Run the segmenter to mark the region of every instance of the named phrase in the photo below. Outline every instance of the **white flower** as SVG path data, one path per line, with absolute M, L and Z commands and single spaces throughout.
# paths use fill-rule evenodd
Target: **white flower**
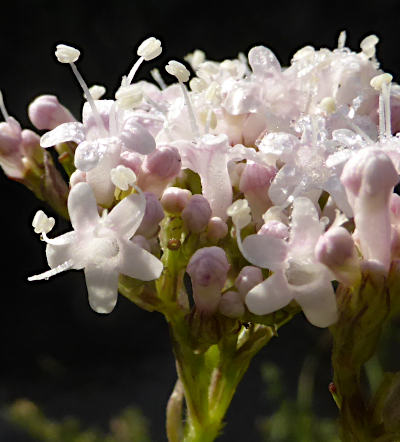
M 122 274 L 145 281 L 153 280 L 159 277 L 163 268 L 162 262 L 145 250 L 129 241 L 141 224 L 145 211 L 145 199 L 142 193 L 131 195 L 122 200 L 110 213 L 99 217 L 96 201 L 91 187 L 86 183 L 78 183 L 71 189 L 68 201 L 68 209 L 72 225 L 74 230 L 54 239 L 48 239 L 44 232 L 43 236 L 47 244 L 46 253 L 48 262 L 51 270 L 28 278 L 30 281 L 45 279 L 68 269 L 84 269 L 90 304 L 97 313 L 108 313 L 112 311 L 117 301 L 118 289 L 118 275 Z

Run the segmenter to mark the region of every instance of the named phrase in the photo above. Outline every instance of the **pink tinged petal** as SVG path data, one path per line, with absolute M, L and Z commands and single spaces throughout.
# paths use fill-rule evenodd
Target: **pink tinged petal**
M 246 297 L 245 302 L 250 312 L 259 315 L 269 314 L 282 308 L 288 304 L 293 298 L 292 290 L 290 288 L 282 271 L 278 271 L 268 278 L 250 290 Z
M 61 124 L 51 131 L 46 133 L 41 137 L 40 142 L 41 147 L 45 148 L 54 146 L 60 143 L 70 141 L 74 142 L 78 144 L 85 140 L 85 134 L 84 129 L 82 123 L 76 122 L 70 122 Z
M 46 250 L 46 254 L 48 265 L 52 268 L 56 267 L 74 258 L 74 244 L 77 238 L 76 232 L 72 231 L 51 240 L 51 244 L 47 244 Z M 74 266 L 75 269 L 82 268 Z
M 283 263 L 287 255 L 288 249 L 287 243 L 283 240 L 266 234 L 262 235 L 253 234 L 246 237 L 242 244 L 245 258 L 254 265 L 274 271 L 283 268 Z
M 295 167 L 288 165 L 284 165 L 279 171 L 272 182 L 269 189 L 268 194 L 272 202 L 276 205 L 287 207 L 293 200 L 302 190 L 300 187 L 301 174 Z
M 281 70 L 280 64 L 278 60 L 271 50 L 263 46 L 256 46 L 249 51 L 248 57 L 249 63 L 251 67 L 254 74 L 258 76 L 266 77 L 270 77 L 275 75 L 280 74 Z
M 291 227 L 290 239 L 289 243 L 292 256 L 314 255 L 314 248 L 323 230 L 322 224 L 320 222 L 317 210 L 310 199 L 303 197 L 299 197 L 294 200 L 293 205 Z
M 125 198 L 115 206 L 107 216 L 106 221 L 107 225 L 118 233 L 120 237 L 128 239 L 134 235 L 142 221 L 145 213 L 146 201 L 144 197 L 140 194 L 132 194 Z
M 120 273 L 139 280 L 146 281 L 150 281 L 159 278 L 163 269 L 163 265 L 162 262 L 150 253 L 142 248 L 127 240 L 119 240 L 120 252 L 120 260 L 117 268 Z
M 86 183 L 81 182 L 75 185 L 70 191 L 68 199 L 68 210 L 72 226 L 73 226 L 74 230 L 82 230 L 91 229 L 98 223 L 100 218 L 98 212 L 96 200 L 92 188 Z
M 156 147 L 156 143 L 154 138 L 147 129 L 143 127 L 140 123 L 139 124 L 134 116 L 124 122 L 123 128 L 119 135 L 119 137 L 124 146 L 126 150 L 137 152 L 144 155 L 147 155 L 154 151 Z
M 118 271 L 113 267 L 105 265 L 104 266 L 88 265 L 84 270 L 89 299 L 89 303 L 93 310 L 101 314 L 109 313 L 113 310 L 116 304 L 118 296 Z
M 114 198 L 115 187 L 111 180 L 111 174 L 110 176 L 111 169 L 115 168 L 120 162 L 120 147 L 116 144 L 109 144 L 107 151 L 96 167 L 87 172 L 86 176 L 87 180 L 94 192 L 97 203 L 106 207 L 111 205 Z
M 306 317 L 310 323 L 318 327 L 327 327 L 333 324 L 337 321 L 338 317 L 337 305 L 334 290 L 329 280 L 321 279 L 311 287 L 308 284 L 301 289 L 297 287 L 294 298 L 301 306 Z
M 84 141 L 79 144 L 75 152 L 74 161 L 76 168 L 81 171 L 86 172 L 96 167 L 101 159 L 105 154 L 107 150 L 107 143 L 100 143 L 95 140 L 93 141 Z

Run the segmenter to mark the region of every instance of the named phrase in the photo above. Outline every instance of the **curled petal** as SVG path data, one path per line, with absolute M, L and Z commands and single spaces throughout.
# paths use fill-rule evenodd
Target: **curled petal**
M 114 308 L 116 304 L 118 295 L 118 271 L 113 267 L 106 265 L 103 266 L 89 265 L 84 268 L 90 306 L 98 313 L 110 313 Z
M 278 271 L 268 278 L 250 290 L 245 299 L 245 302 L 249 310 L 253 313 L 259 315 L 269 314 L 282 308 L 288 304 L 293 298 L 292 292 L 282 271 Z
M 123 240 L 119 242 L 120 248 L 120 261 L 118 265 L 118 271 L 122 274 L 144 281 L 150 281 L 158 278 L 163 270 L 163 266 L 162 262 L 150 253 L 142 248 L 127 240 Z
M 74 252 L 73 245 L 76 240 L 77 236 L 75 232 L 71 231 L 56 238 L 51 240 L 51 243 L 48 243 L 46 249 L 46 255 L 49 266 L 52 268 L 56 267 L 68 261 L 74 257 Z
M 107 143 L 100 143 L 95 140 L 93 141 L 84 141 L 79 144 L 75 152 L 74 162 L 77 169 L 86 172 L 96 167 L 99 162 L 106 152 L 107 150 Z
M 256 46 L 250 50 L 248 55 L 249 63 L 251 67 L 254 74 L 260 76 L 267 77 L 275 75 L 281 72 L 281 68 L 280 64 L 278 60 L 271 50 L 263 46 Z
M 78 144 L 85 140 L 85 136 L 83 124 L 76 122 L 72 122 L 68 123 L 64 123 L 58 126 L 54 129 L 49 132 L 45 133 L 41 138 L 40 143 L 41 147 L 45 148 L 54 146 L 57 144 L 65 142 L 70 141 L 74 142 Z

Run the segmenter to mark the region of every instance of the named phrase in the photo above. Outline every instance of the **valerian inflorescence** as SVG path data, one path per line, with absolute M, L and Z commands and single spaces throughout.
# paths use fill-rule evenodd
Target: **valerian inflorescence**
M 388 316 L 386 299 L 372 301 L 371 287 L 378 284 L 377 297 L 389 296 L 394 310 L 400 252 L 400 199 L 393 191 L 400 177 L 400 87 L 380 68 L 376 56 L 377 36 L 370 36 L 362 40 L 360 53 L 347 49 L 343 32 L 336 49 L 305 47 L 295 53 L 288 67 L 283 68 L 269 48 L 258 46 L 232 60 L 212 61 L 199 49 L 185 58 L 191 67 L 171 59 L 164 70 L 178 81 L 167 86 L 162 71 L 151 71 L 156 84 L 134 80 L 141 63 L 154 60 L 162 51 L 160 40 L 152 37 L 144 41 L 137 50 L 138 59 L 112 95 L 105 99 L 106 89 L 98 85 L 89 88 L 76 67 L 81 51 L 66 45 L 57 45 L 56 56 L 61 63 L 69 64 L 84 92 L 82 121 L 78 121 L 52 94 L 39 97 L 29 106 L 29 117 L 38 131 L 49 130 L 40 136 L 10 117 L 0 95 L 0 107 L 5 121 L 0 124 L 0 163 L 6 175 L 24 184 L 71 221 L 74 230 L 53 240 L 47 236 L 55 222 L 38 212 L 32 225 L 47 243 L 46 253 L 50 270 L 28 279 L 45 279 L 67 269 L 84 269 L 91 308 L 100 313 L 110 313 L 117 302 L 117 289 L 141 307 L 162 312 L 171 325 L 180 381 L 183 387 L 189 418 L 184 434 L 187 440 L 206 422 L 211 441 L 220 428 L 208 413 L 223 395 L 220 384 L 229 367 L 237 367 L 237 377 L 229 375 L 234 389 L 243 372 L 236 357 L 247 344 L 248 355 L 254 355 L 300 308 L 311 323 L 319 327 L 332 327 L 335 343 L 334 369 L 340 359 L 344 325 L 353 320 L 362 333 L 379 330 Z M 208 373 L 208 394 L 197 391 L 191 383 L 197 376 L 195 366 Z M 54 148 L 69 177 L 69 197 L 67 187 L 46 149 Z M 336 376 L 338 401 L 347 401 L 346 377 Z M 348 334 L 347 350 L 360 352 L 356 336 Z M 353 435 L 364 434 L 348 416 L 343 419 Z M 218 344 L 219 358 L 201 360 L 201 356 Z M 357 372 L 368 357 L 358 355 L 357 365 L 345 368 Z M 361 318 L 373 307 L 377 311 L 366 321 Z

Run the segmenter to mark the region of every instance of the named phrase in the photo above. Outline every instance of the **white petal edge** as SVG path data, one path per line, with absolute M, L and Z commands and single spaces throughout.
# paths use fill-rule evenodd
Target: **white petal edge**
M 77 183 L 71 190 L 68 199 L 68 210 L 72 226 L 76 230 L 92 228 L 98 223 L 100 218 L 98 212 L 96 200 L 92 189 L 88 183 Z
M 85 137 L 84 128 L 82 123 L 76 122 L 71 122 L 67 123 L 64 123 L 58 126 L 54 129 L 46 133 L 41 137 L 40 142 L 41 147 L 45 148 L 54 146 L 57 144 L 65 142 L 70 141 L 74 142 L 78 144 L 84 141 Z
M 114 267 L 106 266 L 98 266 L 90 265 L 84 268 L 89 301 L 91 308 L 98 313 L 104 314 L 109 313 L 113 310 L 116 304 L 118 296 L 118 272 Z

